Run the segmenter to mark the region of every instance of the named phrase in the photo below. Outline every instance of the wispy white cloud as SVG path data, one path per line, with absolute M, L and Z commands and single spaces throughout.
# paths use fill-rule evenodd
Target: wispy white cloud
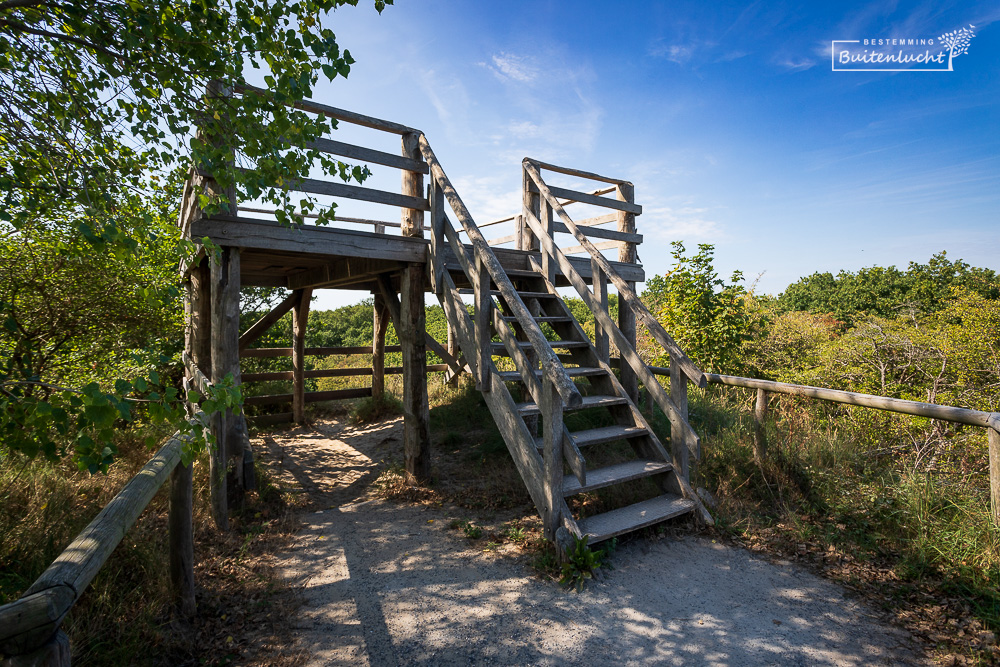
M 680 240 L 694 242 L 717 241 L 727 237 L 723 227 L 712 215 L 708 207 L 689 206 L 647 206 L 643 209 L 641 229 L 647 240 L 668 241 Z
M 655 58 L 662 58 L 680 65 L 683 65 L 689 62 L 693 56 L 697 48 L 694 43 L 683 44 L 673 43 L 657 42 L 649 47 L 648 54 Z
M 816 65 L 816 61 L 810 58 L 802 58 L 780 57 L 775 60 L 775 64 L 791 72 L 808 70 Z
M 530 83 L 538 79 L 538 71 L 527 58 L 513 54 L 503 52 L 492 55 L 492 65 L 487 66 L 500 80 L 511 80 L 524 83 Z

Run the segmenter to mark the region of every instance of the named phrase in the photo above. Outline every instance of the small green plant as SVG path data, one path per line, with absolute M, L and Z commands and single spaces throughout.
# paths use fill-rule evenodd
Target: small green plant
M 482 537 L 483 531 L 481 527 L 471 522 L 464 522 L 462 529 L 467 538 L 476 540 Z
M 574 544 L 567 554 L 567 559 L 562 566 L 562 576 L 559 583 L 567 588 L 575 587 L 578 592 L 582 592 L 586 580 L 592 579 L 595 571 L 604 565 L 603 561 L 605 554 L 604 550 L 592 550 L 588 545 L 589 536 L 585 535 L 581 538 L 573 537 Z
M 369 397 L 360 401 L 352 412 L 350 419 L 352 424 L 359 425 L 376 422 L 386 418 L 402 414 L 403 408 L 401 401 L 390 394 L 384 393 L 381 398 Z
M 524 528 L 518 525 L 506 525 L 501 534 L 507 540 L 516 544 L 523 544 L 527 539 L 527 535 Z

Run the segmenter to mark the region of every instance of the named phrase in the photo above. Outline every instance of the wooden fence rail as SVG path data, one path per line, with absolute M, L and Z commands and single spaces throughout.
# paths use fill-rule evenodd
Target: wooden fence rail
M 167 479 L 171 479 L 168 540 L 171 580 L 175 606 L 183 615 L 190 616 L 194 611 L 192 504 L 190 466 L 180 465 L 181 453 L 187 439 L 179 431 L 169 438 L 160 449 L 53 562 L 20 599 L 0 607 L 0 652 L 25 664 L 70 665 L 68 640 L 61 628 L 61 622 Z M 197 413 L 191 422 L 205 423 L 204 413 Z
M 994 523 L 1000 527 L 1000 413 L 977 410 L 817 387 L 734 376 L 706 373 L 708 383 L 753 389 L 757 391 L 754 410 L 754 454 L 759 464 L 766 454 L 767 444 L 764 426 L 768 410 L 769 393 L 808 397 L 826 401 L 975 426 L 987 428 L 991 510 Z

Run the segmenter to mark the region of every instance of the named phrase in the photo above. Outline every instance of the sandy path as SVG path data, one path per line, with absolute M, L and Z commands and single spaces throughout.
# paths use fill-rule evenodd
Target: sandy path
M 330 421 L 268 437 L 265 447 L 307 491 L 313 504 L 292 549 L 280 558 L 284 576 L 301 588 L 305 601 L 293 648 L 307 652 L 310 665 L 497 664 L 833 665 L 922 664 L 904 632 L 883 623 L 859 604 L 846 599 L 838 587 L 795 566 L 772 564 L 747 552 L 700 538 L 636 540 L 624 544 L 613 557 L 614 568 L 578 595 L 536 576 L 522 561 L 482 553 L 482 542 L 470 542 L 449 527 L 450 510 L 382 501 L 364 493 L 377 474 L 377 461 L 400 450 L 401 429 L 399 420 L 363 431 Z

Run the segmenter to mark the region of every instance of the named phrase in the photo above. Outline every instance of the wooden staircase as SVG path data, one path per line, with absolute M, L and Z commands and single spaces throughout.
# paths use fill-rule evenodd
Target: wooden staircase
M 607 312 L 606 279 L 617 285 L 621 307 L 639 308 L 638 319 L 655 321 L 629 287 L 572 221 L 538 175 L 536 163 L 525 160 L 525 182 L 534 186 L 535 210 L 526 205 L 523 219 L 539 242 L 540 261 L 533 260 L 530 270 L 505 271 L 447 178 L 424 136 L 419 148 L 430 169 L 431 240 L 430 251 L 431 284 L 456 335 L 464 361 L 482 393 L 544 523 L 546 535 L 564 549 L 573 545 L 570 536 L 588 536 L 591 544 L 692 512 L 703 523 L 713 522 L 686 479 L 688 454 L 697 453 L 698 438 L 686 421 L 686 389 L 682 400 L 667 394 Z M 619 349 L 621 366 L 632 371 L 672 421 L 671 452 L 659 440 L 637 406 L 638 390 L 627 391 L 611 366 L 607 336 Z M 561 231 L 573 230 L 592 256 L 590 287 L 552 240 L 552 212 L 558 213 L 563 222 Z M 555 289 L 557 273 L 575 286 L 597 317 L 600 349 L 591 341 Z M 572 511 L 567 501 L 575 495 L 621 486 L 621 492 L 608 496 L 633 499 L 631 503 L 590 517 Z M 705 379 L 664 331 L 650 331 L 671 354 L 673 372 L 683 389 L 688 378 L 701 384 Z M 447 217 L 446 200 L 472 245 L 471 253 Z M 463 295 L 472 295 L 472 314 L 463 300 Z

